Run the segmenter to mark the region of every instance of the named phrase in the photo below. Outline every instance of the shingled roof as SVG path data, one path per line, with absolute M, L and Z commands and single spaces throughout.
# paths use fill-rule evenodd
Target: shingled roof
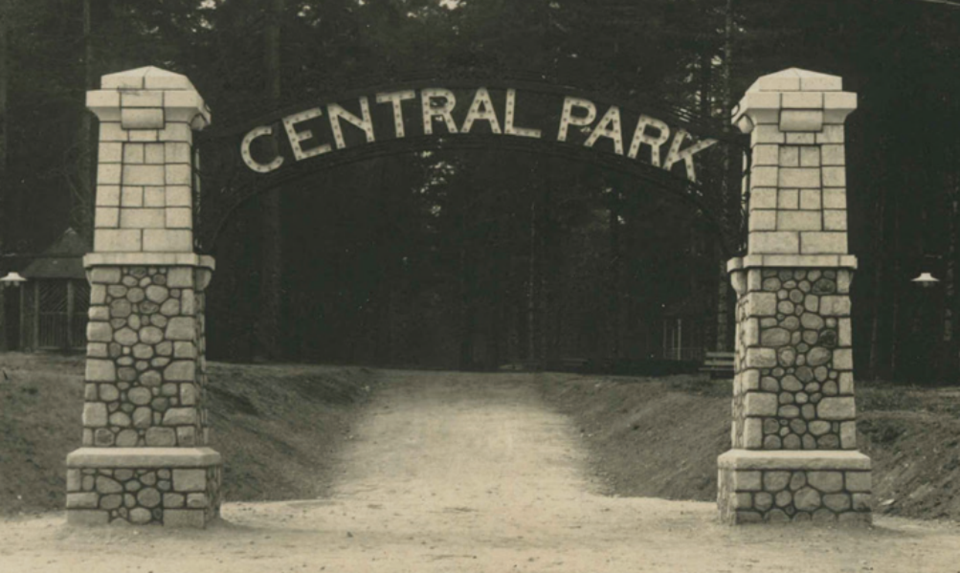
M 83 265 L 83 256 L 89 251 L 85 242 L 72 228 L 68 228 L 48 249 L 34 259 L 20 274 L 28 279 L 85 279 L 85 273 Z

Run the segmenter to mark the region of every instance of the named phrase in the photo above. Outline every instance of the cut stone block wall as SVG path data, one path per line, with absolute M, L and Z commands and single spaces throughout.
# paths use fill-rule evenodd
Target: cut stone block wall
M 94 252 L 148 253 L 193 252 L 193 194 L 196 190 L 193 175 L 193 131 L 209 124 L 211 116 L 203 101 L 187 77 L 151 67 L 102 76 L 101 89 L 87 92 L 87 106 L 100 120 L 94 243 Z

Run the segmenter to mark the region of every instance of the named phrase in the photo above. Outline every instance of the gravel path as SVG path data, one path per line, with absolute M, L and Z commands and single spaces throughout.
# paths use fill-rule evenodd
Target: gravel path
M 531 377 L 522 375 L 392 372 L 368 407 L 340 461 L 341 475 L 331 499 L 265 503 L 228 503 L 223 506 L 224 524 L 204 531 L 164 531 L 154 528 L 66 528 L 62 514 L 0 523 L 0 573 L 74 571 L 93 573 L 120 571 L 155 572 L 387 572 L 391 573 L 552 571 L 581 573 L 665 571 L 692 573 L 758 571 L 960 573 L 960 525 L 879 518 L 873 529 L 829 529 L 813 526 L 725 527 L 715 523 L 715 504 L 598 496 L 589 480 L 583 448 L 566 419 L 543 406 Z

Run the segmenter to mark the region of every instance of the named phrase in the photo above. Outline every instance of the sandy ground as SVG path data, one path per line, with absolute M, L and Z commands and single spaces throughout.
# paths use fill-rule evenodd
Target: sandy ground
M 78 529 L 65 526 L 63 514 L 0 522 L 0 572 L 236 572 L 278 573 L 290 571 L 389 572 L 393 573 L 554 571 L 580 573 L 666 571 L 693 573 L 754 571 L 879 572 L 960 573 L 960 524 L 879 518 L 871 529 L 837 529 L 812 526 L 725 527 L 717 524 L 714 504 L 600 496 L 587 477 L 585 451 L 567 419 L 545 407 L 530 376 L 391 372 L 356 426 L 356 433 L 341 456 L 338 482 L 330 499 L 264 503 L 225 503 L 222 523 L 205 531 L 165 531 L 158 528 L 120 528 Z

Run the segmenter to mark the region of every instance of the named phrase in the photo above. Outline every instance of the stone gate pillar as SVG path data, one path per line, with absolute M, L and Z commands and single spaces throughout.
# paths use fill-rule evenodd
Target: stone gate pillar
M 213 271 L 213 259 L 193 253 L 193 215 L 192 132 L 209 124 L 211 114 L 187 77 L 151 67 L 102 76 L 102 89 L 87 92 L 87 105 L 100 119 L 94 248 L 84 261 L 91 287 L 81 447 L 67 456 L 67 514 L 69 523 L 104 524 L 111 522 L 202 527 L 219 514 L 221 469 L 220 454 L 206 447 L 208 422 L 204 406 L 204 292 Z
M 733 449 L 718 457 L 720 520 L 733 524 L 768 521 L 841 521 L 870 522 L 870 459 L 857 451 L 849 290 L 857 260 L 848 253 L 844 137 L 844 120 L 856 107 L 856 94 L 842 91 L 842 78 L 796 69 L 790 69 L 760 78 L 750 87 L 734 113 L 733 122 L 751 136 L 752 170 L 745 180 L 744 192 L 749 194 L 749 236 L 746 256 L 728 262 L 732 283 L 738 295 L 732 437 Z

